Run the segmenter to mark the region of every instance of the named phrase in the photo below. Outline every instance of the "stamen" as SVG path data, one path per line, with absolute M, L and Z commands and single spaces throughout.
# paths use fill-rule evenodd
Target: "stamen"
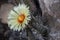
M 24 14 L 20 14 L 22 15 L 19 15 L 18 20 L 19 23 L 23 23 L 24 19 L 25 19 L 25 15 Z

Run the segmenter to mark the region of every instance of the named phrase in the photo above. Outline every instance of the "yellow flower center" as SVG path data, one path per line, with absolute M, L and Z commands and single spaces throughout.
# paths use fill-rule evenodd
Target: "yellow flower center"
M 19 15 L 18 20 L 19 23 L 23 23 L 24 19 L 25 19 L 25 15 L 24 14 L 20 14 L 22 15 Z

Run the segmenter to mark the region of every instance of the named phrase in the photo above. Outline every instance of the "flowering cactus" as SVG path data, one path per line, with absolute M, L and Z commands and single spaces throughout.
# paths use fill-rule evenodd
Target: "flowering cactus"
M 29 7 L 28 7 L 24 4 L 19 4 L 18 6 L 14 7 L 14 9 L 10 11 L 8 18 L 8 24 L 11 30 L 12 29 L 15 31 L 19 31 L 24 28 L 27 26 L 25 25 L 29 25 L 28 24 L 31 19 Z

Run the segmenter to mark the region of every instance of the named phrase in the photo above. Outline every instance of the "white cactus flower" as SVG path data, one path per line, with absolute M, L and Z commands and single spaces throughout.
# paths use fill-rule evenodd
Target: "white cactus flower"
M 19 5 L 13 8 L 13 10 L 11 10 L 8 16 L 8 26 L 11 28 L 9 29 L 13 29 L 15 31 L 19 31 L 24 28 L 27 26 L 25 25 L 29 25 L 28 24 L 31 19 L 29 7 L 28 7 L 24 4 L 19 4 Z

